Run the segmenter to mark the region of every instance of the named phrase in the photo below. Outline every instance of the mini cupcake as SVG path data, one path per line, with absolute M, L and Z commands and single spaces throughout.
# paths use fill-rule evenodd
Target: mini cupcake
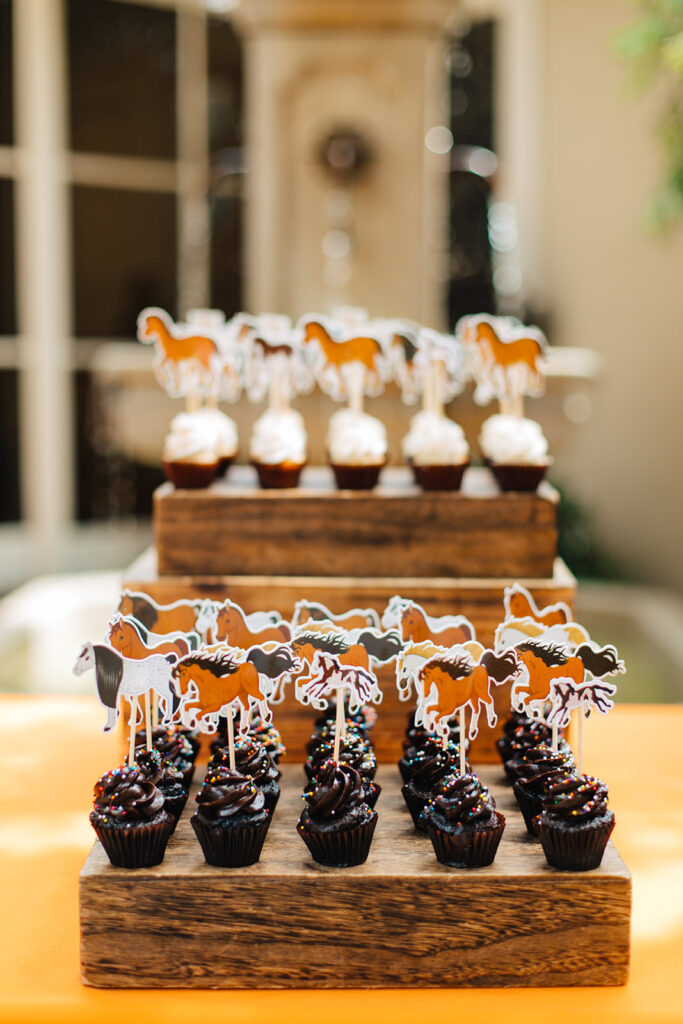
M 367 414 L 344 408 L 331 417 L 326 442 L 329 460 L 339 489 L 370 490 L 377 485 L 380 473 L 387 460 L 387 438 L 385 426 L 377 419 Z
M 325 720 L 323 724 L 315 726 L 306 747 L 307 754 L 312 755 L 320 746 L 333 743 L 335 738 L 336 728 L 335 722 Z M 373 750 L 373 745 L 364 728 L 351 717 L 347 717 L 345 721 L 344 738 L 348 743 L 353 743 L 369 750 Z
M 534 720 L 524 713 L 512 711 L 508 714 L 503 726 L 503 734 L 496 742 L 496 747 L 503 765 L 510 757 L 514 734 L 519 727 L 527 726 L 533 724 Z
M 503 491 L 535 491 L 553 460 L 548 455 L 548 443 L 539 424 L 529 419 L 501 414 L 497 414 L 487 419 L 482 426 L 479 441 L 482 454 L 490 466 L 500 486 Z
M 306 451 L 307 437 L 302 416 L 294 409 L 268 409 L 254 424 L 250 445 L 250 458 L 257 471 L 261 488 L 289 488 L 297 486 L 302 469 L 306 461 Z
M 218 408 L 204 407 L 196 415 L 200 416 L 207 424 L 213 435 L 215 451 L 218 459 L 218 475 L 224 474 L 238 453 L 238 433 L 235 421 Z
M 183 733 L 182 729 L 176 726 L 157 726 L 152 731 L 152 747 L 162 755 L 162 757 L 182 774 L 184 787 L 188 790 L 191 784 L 194 772 L 194 758 L 192 746 Z M 146 742 L 145 730 L 141 730 L 136 733 L 136 746 L 144 746 Z
M 163 859 L 167 843 L 176 823 L 165 809 L 164 796 L 136 764 L 115 769 L 100 778 L 94 787 L 94 804 L 90 816 L 90 821 L 112 865 L 125 868 L 143 868 L 159 864 Z
M 180 413 L 171 420 L 170 430 L 165 440 L 162 458 L 163 469 L 169 481 L 176 487 L 182 489 L 199 489 L 207 486 L 214 480 L 218 471 L 219 461 L 215 446 L 215 433 L 200 410 L 194 413 Z
M 404 783 L 409 782 L 417 770 L 430 758 L 436 755 L 438 751 L 444 749 L 442 739 L 435 734 L 425 733 L 424 739 L 420 736 L 416 727 L 415 745 L 408 746 L 404 751 L 403 757 L 398 762 L 399 772 Z M 453 756 L 459 757 L 459 731 L 454 730 L 449 733 L 448 749 Z M 470 742 L 466 740 L 466 753 Z
M 530 835 L 535 836 L 537 832 L 535 819 L 542 810 L 547 787 L 561 775 L 570 773 L 574 768 L 573 756 L 565 751 L 554 752 L 550 746 L 541 745 L 528 749 L 516 767 L 517 778 L 512 787 Z
M 541 721 L 532 721 L 527 725 L 518 727 L 513 738 L 509 756 L 504 765 L 504 770 L 509 781 L 513 786 L 518 777 L 517 769 L 524 759 L 528 751 L 538 746 L 551 747 L 552 743 L 552 729 Z M 557 746 L 558 751 L 573 760 L 573 754 L 569 745 L 561 734 Z
M 218 766 L 207 776 L 202 788 L 196 796 L 197 810 L 190 820 L 203 851 L 207 863 L 219 867 L 243 867 L 258 862 L 271 819 L 265 807 L 264 795 L 251 778 L 224 766 Z
M 164 809 L 173 819 L 175 828 L 187 801 L 189 791 L 184 787 L 182 773 L 163 758 L 158 750 L 148 750 L 143 747 L 137 747 L 135 751 L 135 759 L 134 763 L 141 771 L 146 779 L 154 784 L 164 796 Z
M 462 428 L 443 414 L 423 409 L 412 418 L 409 432 L 402 440 L 403 454 L 412 467 L 416 482 L 425 490 L 459 490 L 464 472 L 470 461 L 469 448 Z
M 538 833 L 548 864 L 561 870 L 588 871 L 600 866 L 606 846 L 615 824 L 614 814 L 608 807 L 608 790 L 605 783 L 591 776 L 579 775 L 566 775 L 555 780 L 549 785 L 544 802 L 544 809 L 537 819 Z
M 255 742 L 264 746 L 273 763 L 276 767 L 281 757 L 286 753 L 286 748 L 282 741 L 281 735 L 278 729 L 272 725 L 266 725 L 259 716 L 255 716 L 250 720 L 248 734 Z M 228 746 L 227 718 L 220 716 L 217 736 L 210 744 L 211 753 L 214 754 Z M 237 735 L 239 716 L 236 716 L 234 720 L 235 726 L 234 731 Z
M 246 776 L 251 777 L 264 796 L 266 810 L 271 816 L 274 811 L 280 796 L 280 787 L 278 783 L 280 773 L 271 760 L 264 746 L 254 741 L 243 741 L 235 743 L 235 767 L 237 771 Z M 229 747 L 223 747 L 214 753 L 208 764 L 207 771 L 207 777 L 213 773 L 219 766 L 229 766 Z
M 381 793 L 381 788 L 374 780 L 377 764 L 374 752 L 368 744 L 359 737 L 348 734 L 340 743 L 339 756 L 339 762 L 349 766 L 360 774 L 363 788 L 363 799 L 369 807 L 374 808 Z M 334 751 L 334 741 L 319 744 L 303 765 L 308 779 L 315 784 L 321 770 L 332 759 Z
M 465 868 L 479 868 L 493 863 L 505 826 L 505 817 L 495 810 L 495 802 L 476 774 L 460 775 L 454 773 L 446 776 L 436 785 L 432 801 L 425 807 L 424 814 L 427 832 L 431 840 L 437 860 L 448 867 Z
M 411 768 L 410 778 L 404 785 L 401 791 L 416 829 L 424 833 L 427 827 L 422 812 L 433 796 L 436 785 L 447 775 L 457 771 L 459 762 L 459 749 L 450 744 L 447 748 L 439 747 L 435 749 L 429 746 L 420 751 Z
M 306 844 L 314 861 L 325 866 L 342 868 L 359 865 L 366 861 L 377 820 L 377 812 L 371 809 L 363 799 L 363 786 L 360 774 L 346 764 L 328 761 L 320 770 L 314 787 L 304 793 L 305 807 L 298 822 L 297 830 Z

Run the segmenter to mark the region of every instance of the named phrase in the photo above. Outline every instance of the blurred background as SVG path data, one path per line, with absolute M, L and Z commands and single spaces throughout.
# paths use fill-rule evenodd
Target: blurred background
M 680 448 L 683 432 L 683 260 L 681 142 L 682 5 L 664 0 L 244 0 L 0 0 L 0 592 L 0 689 L 73 688 L 68 668 L 81 638 L 100 635 L 116 594 L 118 574 L 151 540 L 151 494 L 162 478 L 158 457 L 169 420 L 179 407 L 160 391 L 151 374 L 151 351 L 135 342 L 135 316 L 145 305 L 160 305 L 179 318 L 192 306 L 299 314 L 355 303 L 375 315 L 406 316 L 444 330 L 470 311 L 510 313 L 545 329 L 553 349 L 547 395 L 526 407 L 547 431 L 555 461 L 551 478 L 562 493 L 562 555 L 581 579 L 579 611 L 599 639 L 616 642 L 632 670 L 622 690 L 628 699 L 683 699 L 683 489 Z M 368 404 L 390 427 L 394 462 L 412 410 L 392 392 Z M 299 402 L 312 436 L 322 436 L 332 403 L 317 394 Z M 483 415 L 465 392 L 449 408 L 474 443 Z M 244 441 L 260 408 L 231 407 Z

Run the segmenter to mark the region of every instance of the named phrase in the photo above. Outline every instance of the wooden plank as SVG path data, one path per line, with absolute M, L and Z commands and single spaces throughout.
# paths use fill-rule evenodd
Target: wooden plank
M 188 805 L 159 868 L 133 871 L 112 868 L 98 842 L 92 849 L 80 877 L 81 956 L 83 981 L 92 986 L 129 988 L 468 987 L 618 985 L 627 982 L 629 965 L 631 878 L 611 841 L 600 869 L 586 873 L 559 872 L 547 866 L 539 843 L 529 838 L 509 787 L 502 785 L 499 769 L 481 770 L 508 822 L 494 865 L 473 871 L 447 869 L 436 862 L 429 839 L 415 832 L 400 795 L 398 771 L 385 767 L 377 775 L 384 789 L 378 804 L 379 820 L 367 864 L 349 870 L 330 869 L 314 864 L 295 829 L 304 777 L 300 765 L 284 766 L 283 792 L 258 865 L 226 871 L 206 865 L 188 819 L 194 808 Z
M 545 482 L 535 494 L 501 494 L 488 469 L 469 468 L 461 492 L 423 492 L 414 484 L 407 468 L 386 469 L 386 482 L 371 492 L 337 491 L 332 484 L 331 471 L 325 467 L 310 467 L 297 489 L 277 491 L 262 490 L 256 486 L 252 467 L 236 467 L 227 480 L 198 491 L 177 491 L 167 482 L 156 491 L 154 502 L 155 533 L 160 574 L 259 574 L 266 569 L 270 575 L 453 577 L 550 576 L 557 546 L 557 492 Z
M 150 548 L 124 573 L 124 586 L 144 591 L 160 603 L 169 603 L 182 597 L 210 597 L 219 601 L 229 597 L 239 603 L 247 612 L 275 608 L 287 619 L 292 617 L 295 602 L 303 597 L 323 603 L 336 613 L 354 606 L 374 607 L 380 614 L 393 594 L 400 593 L 415 600 L 433 615 L 461 613 L 472 620 L 482 644 L 492 644 L 495 627 L 503 614 L 503 590 L 513 579 L 369 578 L 234 576 L 158 576 L 154 551 Z M 395 762 L 400 755 L 406 716 L 412 705 L 399 702 L 391 668 L 380 670 L 379 675 L 384 694 L 375 734 L 378 756 Z M 276 723 L 281 730 L 291 758 L 302 761 L 308 736 L 307 711 L 296 702 L 290 689 L 283 704 L 275 709 Z M 557 559 L 549 579 L 521 579 L 540 606 L 562 601 L 573 607 L 576 581 L 562 561 Z M 481 715 L 479 734 L 473 745 L 474 756 L 481 762 L 496 761 L 495 741 L 501 728 L 491 729 Z M 493 689 L 495 708 L 502 718 L 509 708 L 509 685 Z

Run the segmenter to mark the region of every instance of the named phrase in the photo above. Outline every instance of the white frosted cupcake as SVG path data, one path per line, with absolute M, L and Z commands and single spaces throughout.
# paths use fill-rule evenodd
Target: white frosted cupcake
M 258 473 L 261 486 L 265 488 L 284 488 L 297 486 L 301 471 L 306 461 L 306 451 L 307 437 L 303 419 L 300 413 L 290 408 L 278 410 L 268 409 L 254 424 L 250 445 L 250 458 Z
M 224 473 L 235 458 L 238 450 L 238 435 L 236 423 L 228 416 L 217 408 L 203 408 L 196 414 L 203 418 L 214 435 L 214 442 L 219 464 L 218 469 L 219 474 Z
M 409 432 L 402 440 L 403 454 L 412 467 L 416 481 L 426 490 L 456 490 L 460 487 L 465 470 L 470 461 L 469 447 L 462 429 L 457 423 L 440 413 L 423 409 L 412 418 Z
M 381 421 L 365 413 L 344 408 L 335 413 L 330 420 L 326 442 L 329 459 L 339 489 L 368 490 L 377 485 L 380 472 L 387 459 L 387 440 L 386 429 Z
M 201 412 L 190 413 L 184 412 L 176 415 L 171 422 L 164 444 L 162 463 L 167 478 L 178 488 L 193 489 L 206 487 L 212 482 L 218 471 L 219 462 L 215 444 L 215 432 L 207 422 Z
M 533 420 L 501 414 L 497 414 L 488 418 L 482 426 L 479 442 L 482 453 L 494 473 L 502 490 L 532 491 L 536 489 L 552 462 L 552 458 L 548 456 L 548 443 L 539 424 Z

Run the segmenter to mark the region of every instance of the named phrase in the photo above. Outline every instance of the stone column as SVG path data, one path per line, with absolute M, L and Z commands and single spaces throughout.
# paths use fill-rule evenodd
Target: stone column
M 307 311 L 325 312 L 337 304 L 365 305 L 372 314 L 408 316 L 435 327 L 444 327 L 445 252 L 447 243 L 447 176 L 449 155 L 432 152 L 424 142 L 429 129 L 448 123 L 448 84 L 444 58 L 446 23 L 456 7 L 452 0 L 247 0 L 233 15 L 245 36 L 247 204 L 245 231 L 248 308 L 254 311 L 277 310 L 296 316 Z M 335 173 L 322 156 L 330 137 L 338 139 L 342 160 L 354 141 L 363 166 L 354 174 Z

